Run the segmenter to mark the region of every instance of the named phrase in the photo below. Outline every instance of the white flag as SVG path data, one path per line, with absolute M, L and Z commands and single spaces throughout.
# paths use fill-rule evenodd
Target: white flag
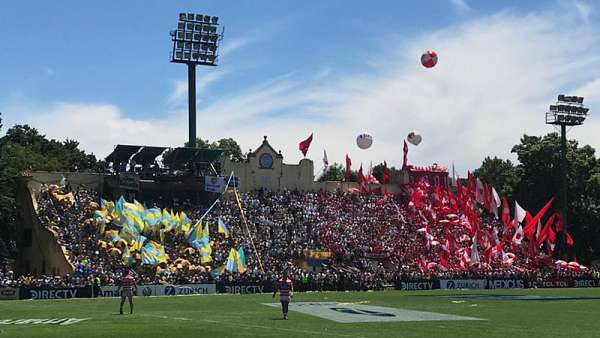
M 327 169 L 328 167 L 328 160 L 327 155 L 325 149 L 324 151 L 324 155 L 323 160 L 324 168 Z
M 526 216 L 526 211 L 520 206 L 516 200 L 515 201 L 515 219 L 517 219 L 520 224 Z
M 456 176 L 454 163 L 452 161 L 452 176 L 451 185 L 455 187 L 456 185 L 457 187 L 457 178 Z
M 476 201 L 480 204 L 484 204 L 484 186 L 480 179 L 478 178 L 477 177 L 476 184 Z
M 495 204 L 492 206 L 494 215 L 495 215 L 495 218 L 498 219 L 498 209 L 501 205 L 501 201 L 499 196 L 497 192 L 493 186 L 492 189 L 493 202 L 491 203 Z
M 470 264 L 473 265 L 478 265 L 478 267 L 480 263 L 479 252 L 478 254 L 477 243 L 477 234 L 475 234 L 473 238 L 473 242 L 471 247 L 471 251 Z
M 524 235 L 522 227 L 519 223 L 516 228 L 516 230 L 512 240 L 513 243 L 517 245 L 520 245 Z

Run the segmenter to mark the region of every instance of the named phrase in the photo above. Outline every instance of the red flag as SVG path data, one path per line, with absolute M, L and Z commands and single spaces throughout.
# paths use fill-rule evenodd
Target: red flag
M 346 168 L 345 177 L 345 181 L 348 181 L 350 177 L 351 173 L 351 160 L 347 153 L 346 156 Z
M 506 197 L 503 197 L 503 205 L 502 220 L 504 224 L 506 229 L 510 229 L 511 224 L 510 215 L 510 211 Z
M 389 183 L 390 179 L 390 177 L 387 166 L 387 164 L 384 160 L 384 166 L 383 170 L 382 179 L 381 183 L 385 185 L 385 184 Z
M 574 243 L 573 239 L 567 231 L 567 230 L 563 228 L 563 232 L 566 240 L 566 244 L 570 246 L 572 246 Z
M 564 223 L 563 219 L 562 212 L 559 212 L 557 216 L 556 228 L 556 232 L 562 232 L 564 228 Z
M 550 216 L 542 230 L 537 238 L 537 246 L 541 246 L 546 239 L 550 236 L 551 227 L 557 215 L 557 213 L 555 213 Z
M 403 152 L 403 169 L 405 169 L 407 167 L 408 163 L 408 156 L 407 158 L 408 151 L 408 147 L 406 141 L 404 141 Z
M 476 188 L 477 190 L 475 179 L 473 175 L 468 171 L 468 184 L 467 186 L 469 195 L 472 196 L 472 194 L 475 194 Z
M 303 156 L 306 156 L 313 138 L 313 134 L 311 132 L 311 134 L 308 138 L 303 141 L 299 143 L 299 150 L 302 152 Z
M 544 215 L 550 207 L 555 198 L 556 197 L 552 197 L 546 204 L 531 220 L 527 221 L 527 224 L 523 230 L 526 235 L 532 240 L 533 236 L 536 226 L 538 222 Z
M 365 179 L 365 177 L 363 173 L 362 163 L 357 174 L 357 179 L 359 184 L 362 185 L 362 184 Z
M 440 261 L 440 265 L 446 269 L 447 270 L 449 266 L 448 263 L 447 254 L 448 256 L 447 252 L 443 252 L 441 253 L 439 261 Z

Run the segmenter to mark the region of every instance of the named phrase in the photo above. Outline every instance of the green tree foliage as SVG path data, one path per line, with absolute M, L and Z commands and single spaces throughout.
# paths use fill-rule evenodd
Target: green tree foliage
M 94 155 L 88 154 L 79 149 L 79 143 L 73 140 L 59 141 L 47 138 L 36 130 L 27 125 L 16 125 L 8 130 L 0 140 L 0 237 L 5 243 L 14 242 L 16 217 L 15 184 L 14 177 L 24 170 L 34 171 L 38 170 L 51 171 L 88 171 L 97 169 L 97 162 Z
M 559 198 L 561 181 L 560 170 L 560 136 L 556 133 L 551 133 L 541 137 L 524 135 L 520 143 L 512 147 L 512 152 L 517 154 L 519 164 L 513 165 L 507 160 L 487 157 L 483 162 L 481 167 L 475 171 L 475 175 L 490 183 L 507 195 L 511 201 L 515 199 L 530 212 L 535 213 L 553 196 Z M 575 240 L 577 257 L 586 262 L 600 257 L 600 161 L 596 158 L 594 149 L 590 145 L 580 146 L 576 140 L 570 140 L 567 144 L 568 218 L 569 231 Z M 561 207 L 558 199 L 551 211 L 558 211 Z
M 237 142 L 232 138 L 223 138 L 211 143 L 209 140 L 203 140 L 199 138 L 196 141 L 196 145 L 198 148 L 209 149 L 219 149 L 223 150 L 224 155 L 227 156 L 235 162 L 241 162 L 246 159 L 246 155 L 242 152 L 241 148 Z M 188 146 L 189 142 L 186 142 L 185 146 Z
M 318 178 L 319 183 L 320 182 L 331 181 L 339 181 L 343 180 L 345 173 L 345 169 L 342 165 L 337 163 L 333 163 L 332 165 L 328 166 L 327 170 Z
M 384 168 L 384 164 L 380 163 L 373 167 L 373 176 L 380 182 L 382 181 Z M 388 166 L 388 172 L 390 176 L 390 180 L 393 177 L 399 177 L 401 172 L 401 170 L 393 166 Z
M 501 196 L 512 196 L 514 187 L 519 183 L 520 177 L 520 167 L 515 166 L 510 160 L 503 160 L 497 157 L 492 158 L 486 157 L 482 163 L 481 167 L 474 171 L 474 175 L 487 183 L 492 184 Z

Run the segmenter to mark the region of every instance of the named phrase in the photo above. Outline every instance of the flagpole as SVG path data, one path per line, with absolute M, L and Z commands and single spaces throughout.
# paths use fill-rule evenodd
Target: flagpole
M 238 195 L 237 190 L 234 185 L 234 195 L 235 195 L 238 206 L 240 209 L 240 213 L 245 226 L 248 237 L 253 248 L 254 253 L 259 264 L 261 270 L 264 274 L 264 270 L 259 254 L 258 256 L 258 251 L 255 246 L 254 241 L 248 227 L 248 224 Z

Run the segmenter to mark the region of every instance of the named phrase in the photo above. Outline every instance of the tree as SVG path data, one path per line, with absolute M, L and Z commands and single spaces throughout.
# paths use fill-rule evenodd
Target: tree
M 238 143 L 232 138 L 222 138 L 217 141 L 217 148 L 223 150 L 225 155 L 230 157 L 231 160 L 235 162 L 240 162 L 244 161 L 247 157 L 243 153 Z
M 509 160 L 503 160 L 497 157 L 492 158 L 486 157 L 479 168 L 474 171 L 474 175 L 479 178 L 484 182 L 491 184 L 501 196 L 512 196 L 514 187 L 517 185 L 520 179 L 520 168 L 516 166 Z
M 332 181 L 341 181 L 344 177 L 345 173 L 345 169 L 342 165 L 337 163 L 334 163 L 327 168 L 327 169 L 318 179 L 319 182 Z
M 19 173 L 25 170 L 66 171 L 91 171 L 97 169 L 97 162 L 95 156 L 79 149 L 79 143 L 73 140 L 59 141 L 47 138 L 35 129 L 27 125 L 17 125 L 7 130 L 6 136 L 0 137 L 0 238 L 5 243 L 0 243 L 0 247 L 6 247 L 7 243 L 15 243 L 16 226 L 16 183 L 14 179 Z M 8 245 L 12 249 L 14 245 Z
M 383 163 L 380 163 L 373 167 L 373 176 L 380 182 L 382 182 L 383 175 L 384 165 Z M 388 172 L 390 176 L 390 179 L 400 177 L 401 171 L 393 166 L 389 167 L 388 168 Z
M 232 138 L 223 138 L 211 143 L 209 140 L 203 140 L 197 137 L 196 143 L 196 147 L 203 149 L 218 149 L 223 150 L 223 154 L 229 157 L 232 161 L 237 162 L 241 162 L 246 159 L 246 155 L 242 152 L 241 148 L 237 142 Z M 188 146 L 189 142 L 185 142 L 185 146 Z

